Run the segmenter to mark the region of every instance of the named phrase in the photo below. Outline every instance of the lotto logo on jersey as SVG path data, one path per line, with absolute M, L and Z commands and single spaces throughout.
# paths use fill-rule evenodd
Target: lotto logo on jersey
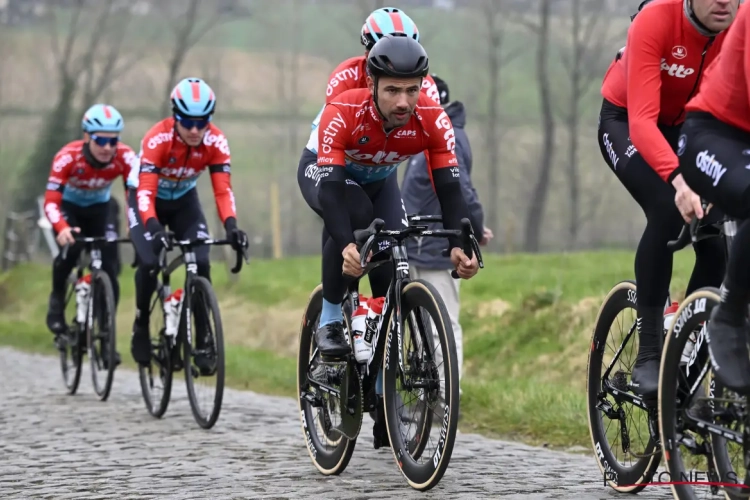
M 345 150 L 346 155 L 353 160 L 366 161 L 376 164 L 396 164 L 407 160 L 414 155 L 403 155 L 403 156 L 396 152 L 391 152 L 379 151 L 373 155 L 374 154 L 359 153 L 360 149 L 353 149 L 351 150 Z
M 213 145 L 220 150 L 219 151 L 225 155 L 230 155 L 230 152 L 227 139 L 223 134 L 213 134 L 212 135 L 210 131 L 205 134 L 203 143 L 207 146 Z
M 55 161 L 53 164 L 53 170 L 56 172 L 61 172 L 64 168 L 66 166 L 72 162 L 73 158 L 71 154 L 66 153 Z
M 61 219 L 61 214 L 58 205 L 55 203 L 47 203 L 44 208 L 48 218 L 52 224 L 57 224 Z
M 443 137 L 446 141 L 446 146 L 448 151 L 455 153 L 455 143 L 456 145 L 455 133 L 451 122 L 446 112 L 444 110 L 438 117 L 435 123 L 438 130 L 446 130 Z
M 149 190 L 144 190 L 142 191 L 138 191 L 137 194 L 138 204 L 138 208 L 140 212 L 148 212 L 150 205 L 150 197 L 153 193 Z
M 99 178 L 82 179 L 76 178 L 71 178 L 69 183 L 71 187 L 79 188 L 98 189 L 105 187 L 111 184 L 113 182 L 109 179 Z
M 437 86 L 437 85 L 431 83 L 425 78 L 422 83 L 422 88 L 425 94 L 434 101 L 439 104 L 441 100 Z
M 196 176 L 199 174 L 193 168 L 180 167 L 176 168 L 160 168 L 160 174 L 165 177 L 172 178 L 188 179 Z
M 671 76 L 678 78 L 685 78 L 695 73 L 695 70 L 691 68 L 685 68 L 685 66 L 676 64 L 668 65 L 665 59 L 661 59 L 661 70 L 666 72 Z

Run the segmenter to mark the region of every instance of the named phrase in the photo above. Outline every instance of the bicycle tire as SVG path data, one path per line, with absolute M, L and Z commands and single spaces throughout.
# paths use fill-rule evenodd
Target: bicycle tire
M 116 364 L 112 362 L 115 358 L 116 346 L 116 331 L 114 291 L 109 276 L 104 272 L 98 272 L 92 284 L 88 307 L 93 307 L 94 311 L 89 314 L 87 309 L 87 316 L 92 316 L 92 325 L 96 325 L 100 317 L 99 314 L 103 314 L 106 331 L 106 352 L 100 348 L 97 353 L 97 342 L 92 337 L 92 329 L 86 321 L 86 332 L 92 380 L 92 384 L 101 401 L 106 401 L 110 394 L 114 379 Z M 103 387 L 100 386 L 98 372 L 99 364 L 107 359 L 107 372 Z M 104 339 L 100 338 L 98 343 L 100 347 Z M 103 305 L 106 310 L 103 311 L 99 308 Z M 99 323 L 99 329 L 103 325 Z
M 190 281 L 191 290 L 189 295 L 191 303 L 189 309 L 192 314 L 202 310 L 208 313 L 206 317 L 207 323 L 209 316 L 213 318 L 213 340 L 216 364 L 214 373 L 216 381 L 212 410 L 206 415 L 202 414 L 195 390 L 195 377 L 197 370 L 193 364 L 193 348 L 190 341 L 188 341 L 184 327 L 190 319 L 182 312 L 181 332 L 183 347 L 185 378 L 191 409 L 195 420 L 202 429 L 209 429 L 214 426 L 219 417 L 221 409 L 225 379 L 225 357 L 223 331 L 217 298 L 209 281 L 201 276 L 193 276 Z M 204 297 L 205 301 L 200 301 L 199 297 Z M 187 310 L 184 306 L 182 311 Z M 195 334 L 190 337 L 195 338 Z M 198 321 L 196 317 L 196 325 Z
M 356 443 L 356 439 L 350 440 L 340 435 L 331 441 L 326 434 L 325 444 L 315 431 L 314 425 L 308 427 L 308 422 L 314 422 L 317 409 L 301 396 L 308 387 L 308 376 L 314 339 L 315 328 L 322 309 L 323 296 L 322 285 L 318 285 L 311 294 L 304 312 L 300 331 L 297 370 L 297 390 L 302 432 L 306 443 L 306 448 L 313 463 L 320 473 L 324 475 L 339 475 L 345 470 L 352 457 Z M 327 449 L 328 444 L 332 444 L 332 450 Z
M 75 287 L 76 279 L 68 283 L 68 290 L 66 294 L 67 299 L 65 305 L 66 309 L 71 303 L 71 298 L 74 306 L 73 313 L 73 320 L 64 333 L 60 334 L 56 340 L 58 345 L 63 382 L 69 395 L 75 395 L 79 386 L 82 370 L 82 359 L 84 350 L 82 345 L 81 336 L 76 318 L 75 301 Z M 68 363 L 70 359 L 72 363 Z
M 624 493 L 638 493 L 644 489 L 653 476 L 661 461 L 661 452 L 656 450 L 657 445 L 650 435 L 642 457 L 629 467 L 622 465 L 612 451 L 605 431 L 601 410 L 597 409 L 599 393 L 602 385 L 602 362 L 604 355 L 604 348 L 611 326 L 619 314 L 627 308 L 635 309 L 637 292 L 636 283 L 630 280 L 625 280 L 615 285 L 606 296 L 598 313 L 592 338 L 587 368 L 587 414 L 591 439 L 598 465 L 608 485 L 616 491 Z
M 65 333 L 61 334 L 65 339 L 58 339 L 59 343 L 63 341 L 64 345 L 60 352 L 61 369 L 63 376 L 63 380 L 69 395 L 75 395 L 79 387 L 82 371 L 82 359 L 84 354 L 84 350 L 80 339 L 81 335 L 78 330 L 78 325 L 74 323 Z M 68 364 L 68 359 L 72 360 L 72 366 Z M 73 372 L 71 375 L 71 368 Z
M 142 395 L 148 412 L 155 418 L 162 418 L 168 408 L 171 396 L 171 390 L 173 381 L 172 348 L 170 344 L 171 340 L 165 334 L 165 322 L 164 313 L 161 306 L 163 299 L 158 292 L 150 310 L 150 316 L 153 320 L 155 313 L 161 321 L 157 320 L 157 334 L 155 340 L 151 339 L 152 354 L 150 363 L 147 368 L 139 364 L 139 377 Z M 151 396 L 155 369 L 162 384 L 161 397 L 155 402 Z
M 659 426 L 662 439 L 667 470 L 672 478 L 690 477 L 683 460 L 679 442 L 677 419 L 686 409 L 684 405 L 691 403 L 686 401 L 683 406 L 678 407 L 677 397 L 681 395 L 678 391 L 682 388 L 678 377 L 682 372 L 680 365 L 681 358 L 690 333 L 709 319 L 711 311 L 721 300 L 720 290 L 713 287 L 705 287 L 695 291 L 683 300 L 675 314 L 675 318 L 667 334 L 662 355 L 659 384 Z M 676 483 L 670 485 L 674 498 L 689 500 L 698 498 L 692 486 L 675 479 Z M 694 373 L 699 372 L 704 363 L 709 363 L 707 346 L 701 342 L 695 346 L 696 359 L 699 355 L 703 358 Z M 675 328 L 679 323 L 680 329 L 675 333 Z M 693 381 L 688 379 L 688 385 L 692 385 Z
M 408 281 L 401 291 L 401 317 L 402 321 L 409 316 L 411 311 L 420 308 L 429 314 L 440 338 L 445 379 L 444 414 L 441 430 L 436 449 L 431 458 L 423 464 L 419 464 L 409 452 L 409 443 L 405 442 L 400 430 L 402 419 L 398 406 L 400 398 L 397 389 L 399 364 L 391 361 L 401 358 L 403 324 L 396 324 L 391 317 L 382 319 L 389 325 L 383 362 L 383 397 L 388 435 L 395 461 L 410 486 L 419 491 L 428 491 L 440 482 L 450 462 L 457 434 L 459 406 L 458 364 L 455 341 L 447 308 L 435 287 L 428 282 L 420 279 Z M 393 342 L 394 335 L 398 335 L 398 340 Z
M 744 474 L 740 476 L 735 470 L 733 465 L 727 445 L 727 441 L 724 437 L 711 433 L 711 446 L 714 463 L 714 467 L 718 474 L 720 482 L 726 483 L 733 480 L 740 481 L 740 477 L 744 477 Z M 748 500 L 747 488 L 732 488 L 724 487 L 722 489 L 727 500 Z M 710 370 L 707 376 L 710 377 L 709 386 L 709 397 L 713 398 L 722 396 L 724 391 L 723 385 L 715 378 L 713 370 Z M 745 398 L 745 406 L 747 406 L 747 401 Z

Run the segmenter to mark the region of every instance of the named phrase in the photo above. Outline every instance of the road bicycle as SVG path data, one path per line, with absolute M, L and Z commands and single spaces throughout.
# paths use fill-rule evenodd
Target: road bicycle
M 592 338 L 587 373 L 587 411 L 593 448 L 605 482 L 614 489 L 621 492 L 637 493 L 643 490 L 652 479 L 661 462 L 662 452 L 659 424 L 659 408 L 664 401 L 646 400 L 633 392 L 628 380 L 637 354 L 637 330 L 636 319 L 637 289 L 634 281 L 626 280 L 615 285 L 606 296 L 598 314 Z M 696 467 L 706 467 L 702 470 L 710 477 L 727 477 L 729 460 L 726 448 L 711 447 L 708 431 L 696 428 L 690 439 L 683 443 L 690 455 L 690 463 Z M 681 351 L 674 354 L 682 372 L 691 375 L 680 382 L 680 391 L 691 387 L 694 392 L 711 390 L 712 377 L 696 378 L 697 372 L 692 368 L 697 360 L 701 367 L 708 354 L 701 334 L 699 329 L 682 337 Z M 684 229 L 677 239 L 669 242 L 667 247 L 674 253 L 693 242 L 715 237 L 724 237 L 722 227 L 727 221 L 721 220 L 715 223 L 694 226 L 691 231 Z M 696 411 L 699 404 L 698 399 L 688 400 L 679 399 L 679 404 Z M 678 321 L 684 310 L 684 303 L 673 317 L 671 325 Z M 665 346 L 661 352 L 664 357 L 669 336 L 665 329 Z M 714 485 L 711 492 L 718 493 L 718 487 Z M 671 449 L 674 443 L 668 443 L 667 451 Z M 669 296 L 665 308 L 672 303 Z M 725 249 L 731 243 L 725 239 Z M 679 398 L 676 390 L 672 393 Z
M 103 237 L 75 237 L 76 244 L 82 244 L 89 257 L 88 264 L 82 251 L 76 265 L 75 277 L 70 277 L 65 300 L 65 310 L 72 303 L 75 307 L 72 320 L 66 327 L 66 331 L 56 336 L 55 343 L 59 351 L 62 376 L 69 394 L 75 394 L 79 386 L 82 369 L 83 356 L 87 351 L 89 356 L 93 387 L 100 400 L 106 401 L 110 394 L 116 367 L 119 362 L 116 358 L 116 307 L 113 286 L 107 273 L 102 270 L 102 245 L 130 242 L 128 238 L 110 239 Z M 62 248 L 61 255 L 64 260 L 70 247 L 67 245 Z M 88 267 L 91 273 L 85 273 Z
M 672 478 L 690 478 L 693 468 L 683 450 L 691 451 L 699 443 L 710 450 L 709 477 L 713 494 L 721 487 L 726 498 L 731 499 L 750 498 L 750 477 L 746 476 L 750 463 L 750 418 L 747 412 L 747 395 L 736 393 L 724 387 L 713 375 L 706 341 L 710 331 L 710 313 L 721 300 L 721 291 L 714 287 L 705 287 L 695 291 L 681 302 L 667 335 L 662 355 L 659 386 L 659 426 L 667 469 Z M 737 228 L 736 220 L 726 218 L 713 226 L 724 241 L 727 260 Z M 694 486 L 683 480 L 678 480 L 671 486 L 674 498 L 690 500 L 698 498 Z M 701 240 L 699 222 L 695 218 L 682 232 L 680 242 L 685 244 Z M 696 346 L 687 362 L 683 362 L 679 354 L 692 337 L 696 338 Z
M 302 431 L 312 462 L 323 475 L 337 475 L 344 471 L 352 456 L 365 411 L 377 414 L 376 426 L 384 420 L 388 443 L 381 442 L 374 428 L 375 448 L 390 445 L 396 462 L 409 485 L 417 490 L 426 491 L 437 485 L 448 467 L 456 436 L 459 407 L 459 385 L 456 349 L 450 319 L 443 301 L 434 287 L 424 280 L 410 278 L 405 242 L 408 237 L 458 237 L 467 256 L 477 255 L 479 266 L 483 267 L 480 250 L 468 219 L 462 220 L 462 230 L 429 229 L 426 222 L 443 222 L 440 216 L 408 216 L 409 226 L 400 230 L 385 230 L 383 220 L 375 219 L 368 228 L 354 232 L 364 274 L 350 283 L 343 300 L 345 334 L 349 345 L 353 345 L 351 315 L 359 305 L 359 281 L 373 269 L 384 264 L 392 264 L 392 276 L 381 314 L 372 339 L 373 351 L 368 361 L 359 363 L 351 352 L 341 361 L 323 360 L 313 340 L 322 308 L 322 284 L 313 290 L 303 316 L 298 359 L 298 389 Z M 382 373 L 382 400 L 376 393 L 376 381 Z M 377 248 L 369 263 L 366 258 L 373 248 Z M 432 433 L 433 422 L 439 426 L 439 432 Z M 429 444 L 434 445 L 434 450 L 424 453 Z
M 176 240 L 173 233 L 166 233 L 167 247 L 160 252 L 156 292 L 150 306 L 152 355 L 149 366 L 139 365 L 139 375 L 143 398 L 150 414 L 159 419 L 166 413 L 170 399 L 174 372 L 183 370 L 193 417 L 200 427 L 208 429 L 214 426 L 220 414 L 225 380 L 225 359 L 223 330 L 217 298 L 211 284 L 206 278 L 199 276 L 194 247 L 205 245 L 232 245 L 231 240 L 205 239 L 192 239 Z M 213 396 L 209 396 L 203 405 L 199 399 L 196 382 L 213 378 Z M 186 270 L 183 288 L 172 294 L 170 283 L 172 274 L 184 265 Z M 241 270 L 244 259 L 247 263 L 246 249 L 236 250 L 236 264 L 230 271 L 235 274 Z M 168 263 L 167 252 L 177 246 L 182 253 Z

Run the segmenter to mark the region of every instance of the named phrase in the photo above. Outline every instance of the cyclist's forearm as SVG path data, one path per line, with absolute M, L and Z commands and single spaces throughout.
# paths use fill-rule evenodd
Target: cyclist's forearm
M 61 210 L 62 192 L 57 190 L 52 190 L 48 189 L 45 194 L 44 207 L 45 214 L 52 225 L 53 229 L 58 233 L 69 226 L 62 214 Z
M 338 246 L 341 251 L 349 244 L 354 242 L 353 230 L 346 202 L 346 189 L 345 178 L 343 174 L 343 168 L 333 166 L 334 172 L 340 169 L 341 173 L 339 178 L 324 177 L 321 182 L 319 197 L 325 227 L 333 240 Z
M 136 191 L 137 203 L 137 208 L 141 216 L 141 220 L 145 222 L 152 218 L 156 218 L 155 201 L 158 188 L 158 168 L 152 165 L 144 165 L 141 169 L 138 186 Z
M 226 165 L 213 165 L 209 167 L 210 175 L 216 203 L 218 213 L 222 223 L 226 223 L 227 219 L 231 218 L 236 218 L 236 205 L 234 196 L 231 185 L 230 168 L 228 164 Z
M 454 176 L 458 172 L 458 168 L 440 168 L 433 170 L 433 179 L 436 193 L 441 207 L 443 222 L 443 226 L 447 229 L 461 229 L 461 220 L 464 218 L 469 218 L 469 210 L 463 195 L 459 178 Z M 449 238 L 450 248 L 457 247 L 461 247 L 461 240 L 458 238 Z M 475 231 L 481 231 L 481 228 L 475 228 Z

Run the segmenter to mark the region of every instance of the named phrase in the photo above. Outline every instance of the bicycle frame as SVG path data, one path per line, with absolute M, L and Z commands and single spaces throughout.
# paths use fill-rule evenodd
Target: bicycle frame
M 189 318 L 191 299 L 191 282 L 198 274 L 198 268 L 197 259 L 194 248 L 203 245 L 231 245 L 232 241 L 213 239 L 194 239 L 176 240 L 173 233 L 167 232 L 167 238 L 168 248 L 164 248 L 160 251 L 158 271 L 162 281 L 157 284 L 156 295 L 150 309 L 152 314 L 158 300 L 161 305 L 162 313 L 166 319 L 165 299 L 171 294 L 170 275 L 184 264 L 186 268 L 186 273 L 181 301 L 183 305 L 180 315 L 180 325 L 185 317 L 185 339 L 180 333 L 184 330 L 179 328 L 176 339 L 169 336 L 169 350 L 179 346 L 181 341 L 192 342 L 192 333 Z M 244 250 L 237 252 L 236 265 L 232 268 L 231 273 L 238 273 L 242 266 L 243 257 L 246 263 L 248 259 Z M 174 247 L 179 247 L 182 253 L 167 264 L 167 253 Z
M 410 237 L 458 237 L 462 239 L 465 253 L 471 258 L 471 254 L 476 254 L 480 269 L 484 267 L 478 243 L 473 233 L 470 222 L 465 218 L 462 222 L 463 228 L 459 230 L 429 229 L 424 222 L 442 222 L 441 216 L 407 216 L 410 226 L 402 230 L 384 230 L 384 221 L 376 218 L 366 230 L 355 231 L 355 238 L 360 247 L 361 265 L 364 271 L 361 276 L 353 280 L 348 287 L 344 302 L 349 304 L 353 312 L 359 305 L 359 295 L 358 288 L 360 280 L 377 267 L 392 262 L 392 277 L 385 298 L 384 306 L 378 323 L 374 354 L 370 361 L 360 373 L 363 394 L 366 399 L 369 411 L 375 408 L 374 390 L 378 373 L 382 366 L 384 352 L 387 348 L 385 363 L 388 368 L 390 364 L 391 343 L 395 332 L 399 348 L 398 371 L 403 384 L 405 371 L 402 350 L 403 340 L 401 310 L 401 292 L 411 279 L 409 272 L 409 264 L 405 240 Z M 387 251 L 388 259 L 367 262 L 367 257 L 375 243 L 387 242 L 374 256 Z M 340 397 L 340 391 L 326 386 L 325 390 Z M 412 331 L 426 331 L 423 325 L 418 325 L 419 329 L 412 327 Z M 308 378 L 311 384 L 320 386 L 320 383 Z M 419 324 L 423 319 L 417 316 L 416 320 Z M 428 356 L 433 356 L 427 349 Z M 394 327 L 388 328 L 391 323 Z

